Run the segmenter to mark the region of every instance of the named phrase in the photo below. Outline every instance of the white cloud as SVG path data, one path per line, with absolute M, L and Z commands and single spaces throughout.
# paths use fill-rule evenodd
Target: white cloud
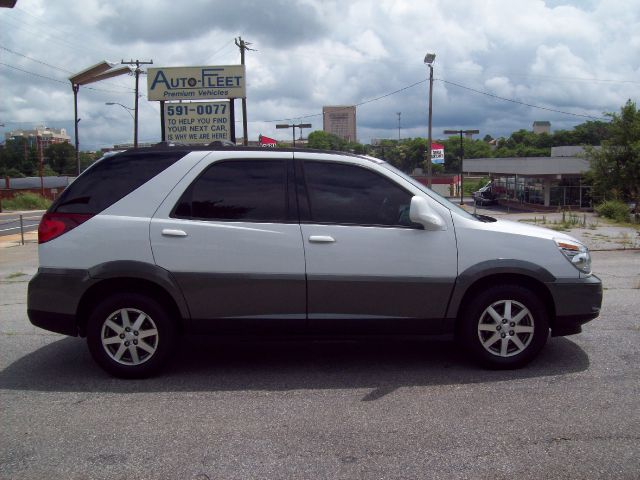
M 323 105 L 360 103 L 425 79 L 429 71 L 422 62 L 425 52 L 435 52 L 434 131 L 460 126 L 477 128 L 496 137 L 521 128 L 529 128 L 534 119 L 551 119 L 553 128 L 570 126 L 587 120 L 535 109 L 489 97 L 440 81 L 445 80 L 511 99 L 565 111 L 599 116 L 603 111 L 616 111 L 628 98 L 637 99 L 640 74 L 639 38 L 640 10 L 631 2 L 620 0 L 567 1 L 517 0 L 458 1 L 434 0 L 314 0 L 284 1 L 239 0 L 232 2 L 192 0 L 176 3 L 169 0 L 89 0 L 81 3 L 70 1 L 21 0 L 15 9 L 0 9 L 1 45 L 30 59 L 2 49 L 0 62 L 62 81 L 55 82 L 0 65 L 3 100 L 0 104 L 0 123 L 6 123 L 4 131 L 46 121 L 73 130 L 73 99 L 67 76 L 103 59 L 153 59 L 155 66 L 238 64 L 240 55 L 232 40 L 240 34 L 258 51 L 247 53 L 249 132 L 251 139 L 261 133 L 278 137 L 271 120 L 319 114 Z M 95 85 L 95 90 L 80 88 L 79 101 L 81 146 L 97 147 L 132 138 L 131 118 L 122 108 L 103 105 L 107 101 L 133 105 L 133 77 L 122 77 Z M 427 85 L 423 83 L 392 96 L 358 107 L 359 138 L 397 137 L 397 112 L 401 111 L 405 135 L 426 135 Z M 159 104 L 140 99 L 140 140 L 158 140 L 160 135 Z M 308 118 L 315 128 L 321 128 L 321 116 Z

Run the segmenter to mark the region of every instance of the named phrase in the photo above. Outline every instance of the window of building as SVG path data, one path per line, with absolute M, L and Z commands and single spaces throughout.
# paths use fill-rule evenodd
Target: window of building
M 409 209 L 412 195 L 392 181 L 377 173 L 362 167 L 337 163 L 307 161 L 304 165 L 306 182 L 310 205 L 310 216 L 313 223 L 395 226 L 416 226 L 409 220 Z
M 197 178 L 185 192 L 179 201 L 172 216 L 179 218 L 188 218 L 208 220 L 270 222 L 284 222 L 287 218 L 286 171 L 285 160 L 242 160 L 238 161 L 224 161 L 212 164 L 201 176 Z

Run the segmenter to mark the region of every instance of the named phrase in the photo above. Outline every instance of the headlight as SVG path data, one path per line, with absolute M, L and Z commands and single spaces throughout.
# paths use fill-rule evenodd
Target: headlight
M 554 241 L 565 257 L 580 271 L 587 274 L 591 273 L 591 257 L 588 248 L 579 242 L 563 239 L 554 238 Z

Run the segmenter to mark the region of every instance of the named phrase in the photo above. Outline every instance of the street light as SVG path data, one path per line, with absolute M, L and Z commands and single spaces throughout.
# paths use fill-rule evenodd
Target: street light
M 431 189 L 432 183 L 432 101 L 433 79 L 433 63 L 436 57 L 435 53 L 427 53 L 424 59 L 424 63 L 428 65 L 429 69 L 429 97 L 428 120 L 428 142 L 427 149 L 428 153 L 427 157 L 427 187 Z
M 134 131 L 135 129 L 135 118 L 133 114 L 131 112 L 135 109 L 126 106 L 118 102 L 105 102 L 105 105 L 109 105 L 110 106 L 114 105 L 118 105 L 120 106 L 127 111 L 127 112 L 131 117 L 134 122 Z M 138 146 L 136 145 L 135 144 L 135 140 L 134 142 L 134 148 Z M 135 131 L 134 133 L 134 138 L 135 136 Z
M 479 130 L 444 130 L 444 135 L 454 135 L 459 134 L 460 138 L 460 205 L 464 205 L 463 196 L 464 191 L 463 178 L 463 160 L 464 156 L 463 139 L 463 134 L 468 135 L 479 134 Z
M 126 73 L 130 72 L 130 67 L 111 68 L 116 64 L 105 61 L 103 61 L 69 77 L 74 95 L 74 115 L 75 137 L 76 160 L 77 166 L 77 174 L 80 175 L 79 141 L 78 130 L 78 124 L 80 120 L 78 117 L 78 104 L 77 97 L 80 86 L 92 83 L 117 76 Z
M 295 147 L 295 129 L 296 127 L 301 129 L 306 128 L 311 128 L 312 124 L 307 123 L 305 124 L 277 124 L 276 127 L 278 129 L 283 129 L 292 128 L 293 138 L 293 147 Z
M 131 112 L 135 109 L 126 106 L 120 103 L 116 102 L 105 102 L 105 105 L 118 105 L 125 109 L 130 116 L 135 120 L 135 118 Z

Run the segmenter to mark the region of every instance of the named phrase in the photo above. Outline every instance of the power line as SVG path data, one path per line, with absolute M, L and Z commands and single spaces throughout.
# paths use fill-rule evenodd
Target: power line
M 419 85 L 424 83 L 428 80 L 424 79 L 389 93 L 381 95 L 377 97 L 363 101 L 359 103 L 354 104 L 353 106 L 357 107 L 380 100 L 387 97 L 391 96 Z M 296 120 L 315 117 L 324 115 L 321 113 L 317 113 L 315 114 L 310 114 L 302 116 L 297 116 L 293 117 L 274 120 L 266 120 L 261 122 L 267 123 Z M 345 111 L 346 110 L 352 107 L 345 107 Z
M 580 114 L 555 109 L 532 104 L 499 96 L 488 92 L 482 91 L 443 79 L 434 79 L 450 85 L 451 85 L 470 91 L 497 99 L 534 108 L 567 115 L 586 118 L 602 120 L 607 120 L 603 117 L 599 117 L 590 115 Z
M 0 62 L 0 65 L 25 73 L 52 81 L 59 83 L 65 84 L 69 82 L 65 81 L 36 73 L 34 72 L 29 71 L 10 65 Z
M 487 92 L 482 91 L 443 79 L 433 79 L 451 85 L 471 91 L 475 93 L 485 95 L 496 99 L 534 108 L 553 112 L 571 116 L 594 119 L 601 120 L 606 120 L 606 118 L 596 116 L 574 113 L 527 103 L 516 100 L 503 97 Z M 407 90 L 419 85 L 427 82 L 427 79 L 424 79 L 383 95 L 357 103 L 353 106 L 357 107 L 377 101 Z M 251 123 L 259 122 L 268 123 L 286 121 L 291 121 L 322 116 L 322 112 L 300 116 L 271 120 L 256 121 Z M 346 109 L 351 107 L 344 107 Z
M 226 49 L 234 43 L 234 39 L 232 39 L 217 50 L 210 56 L 208 58 L 209 61 L 213 59 L 217 54 Z
M 59 35 L 54 35 L 50 32 L 56 29 L 43 20 L 39 21 L 46 27 L 46 31 L 42 30 L 42 26 L 35 25 L 34 23 L 29 23 L 14 16 L 4 16 L 1 20 L 8 21 L 7 26 L 23 30 L 36 35 L 39 37 L 46 37 L 62 46 L 71 47 L 75 50 L 81 50 L 88 53 L 97 53 L 97 50 L 90 49 L 83 45 L 75 45 L 65 39 L 70 36 L 77 37 L 77 32 L 72 33 L 74 34 L 66 33 Z M 20 25 L 10 22 L 16 22 Z
M 515 73 L 512 71 L 508 71 L 504 72 L 495 72 L 493 76 L 499 75 L 502 76 L 539 79 L 558 81 L 575 81 L 584 82 L 603 83 L 636 84 L 640 84 L 640 81 L 612 79 L 606 79 L 594 77 L 583 77 L 561 76 L 552 75 L 534 74 Z M 445 65 L 439 68 L 445 71 L 457 71 L 468 72 L 478 74 L 476 69 L 460 67 L 449 67 Z M 488 78 L 488 72 L 482 72 L 482 78 Z
M 26 70 L 4 63 L 0 62 L 0 65 L 31 75 L 46 79 L 52 81 L 63 84 L 69 84 L 68 80 L 64 80 L 58 79 Z M 82 88 L 97 91 L 106 92 L 119 94 L 128 93 L 124 91 L 118 91 L 85 86 Z M 132 89 L 128 92 L 133 92 L 134 90 Z
M 70 71 L 57 66 L 52 65 L 37 59 L 33 58 L 21 53 L 12 50 L 4 46 L 0 45 L 0 49 L 4 50 L 15 55 L 17 55 L 30 60 L 60 71 L 71 74 L 72 72 Z

